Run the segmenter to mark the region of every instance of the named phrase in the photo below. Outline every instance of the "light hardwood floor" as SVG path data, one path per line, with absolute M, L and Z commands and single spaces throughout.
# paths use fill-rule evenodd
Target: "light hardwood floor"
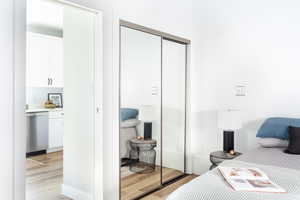
M 132 199 L 149 191 L 156 188 L 160 185 L 160 169 L 158 166 L 153 173 L 147 174 L 132 174 L 125 176 L 121 179 L 121 200 L 128 200 Z M 150 195 L 142 199 L 153 200 L 164 200 L 171 193 L 179 187 L 184 184 L 188 182 L 196 177 L 195 175 L 189 175 L 183 179 L 165 188 Z M 180 171 L 168 168 L 163 168 L 163 181 L 167 181 L 182 174 Z M 124 169 L 120 171 L 124 174 Z
M 63 182 L 63 152 L 54 152 L 56 153 L 45 154 L 28 158 L 27 159 L 26 183 L 26 200 L 71 200 L 65 197 L 61 194 L 61 185 Z
M 63 182 L 63 152 L 54 152 L 56 153 L 47 154 L 31 157 L 27 159 L 26 184 L 26 200 L 72 200 L 61 195 L 61 185 Z M 141 194 L 155 187 L 159 184 L 160 177 L 159 173 L 160 169 L 158 168 L 151 176 L 146 174 L 132 174 L 123 178 L 122 179 L 122 200 L 128 200 L 131 198 Z M 195 175 L 190 175 L 171 185 L 142 199 L 145 200 L 165 200 L 167 196 L 179 187 L 184 184 L 190 181 L 196 177 Z M 163 176 L 166 180 L 171 178 L 179 174 L 179 172 L 175 170 L 163 168 Z

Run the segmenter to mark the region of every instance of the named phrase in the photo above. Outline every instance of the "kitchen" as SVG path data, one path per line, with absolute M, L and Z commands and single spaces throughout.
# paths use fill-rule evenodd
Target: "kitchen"
M 43 34 L 35 32 L 28 32 L 27 37 L 27 70 L 26 93 L 26 101 L 27 107 L 26 111 L 28 130 L 27 151 L 28 155 L 36 154 L 42 151 L 52 152 L 55 151 L 62 150 L 63 144 L 63 88 L 64 84 L 63 77 L 63 44 L 62 37 Z

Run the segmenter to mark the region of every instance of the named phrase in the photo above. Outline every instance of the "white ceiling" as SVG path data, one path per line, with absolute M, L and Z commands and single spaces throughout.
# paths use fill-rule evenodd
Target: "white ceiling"
M 27 24 L 30 25 L 41 25 L 61 29 L 63 28 L 63 8 L 61 5 L 45 0 L 28 0 L 27 3 Z

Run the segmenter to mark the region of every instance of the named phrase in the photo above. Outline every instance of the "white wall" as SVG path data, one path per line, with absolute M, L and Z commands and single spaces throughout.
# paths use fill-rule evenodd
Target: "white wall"
M 25 51 L 25 34 L 21 34 L 25 29 L 25 22 L 19 21 L 21 19 L 25 19 L 25 12 L 19 12 L 26 9 L 23 1 L 17 0 L 15 1 L 5 1 L 1 3 L 0 12 L 1 29 L 0 34 L 0 41 L 1 45 L 0 49 L 1 57 L 0 56 L 1 64 L 0 82 L 1 98 L 0 103 L 2 110 L 0 117 L 0 127 L 1 131 L 0 138 L 0 148 L 1 176 L 0 184 L 1 190 L 0 192 L 1 198 L 9 200 L 16 199 L 21 199 L 24 195 L 24 180 L 25 158 L 24 154 L 21 154 L 21 149 L 25 151 L 25 143 L 21 143 L 25 140 L 25 121 L 24 110 L 25 94 L 23 85 L 25 82 L 25 67 L 24 69 L 25 57 L 22 51 Z M 19 141 L 14 141 L 15 132 L 21 140 Z M 14 10 L 19 13 L 15 15 Z M 14 19 L 16 23 L 14 26 Z M 15 127 L 16 122 L 18 126 Z M 13 190 L 14 186 L 16 190 Z M 19 147 L 18 149 L 14 147 Z
M 295 0 L 283 1 L 278 0 L 230 1 L 215 0 L 209 1 L 198 1 L 194 6 L 195 23 L 198 35 L 193 41 L 195 47 L 192 68 L 192 108 L 193 114 L 192 149 L 199 159 L 195 159 L 195 168 L 198 173 L 208 168 L 208 153 L 222 148 L 222 132 L 216 129 L 217 119 L 217 109 L 224 108 L 240 108 L 243 112 L 245 124 L 244 128 L 237 133 L 237 149 L 244 152 L 255 146 L 254 136 L 263 119 L 272 116 L 282 116 L 299 117 L 300 109 L 299 103 L 300 97 L 299 76 L 300 70 L 299 66 L 300 62 L 298 53 L 300 49 L 300 29 L 298 25 L 300 2 Z M 246 85 L 247 97 L 235 97 L 234 86 L 239 84 Z
M 0 158 L 2 163 L 0 176 L 3 177 L 0 183 L 0 187 L 2 188 L 1 196 L 6 199 L 13 199 L 13 186 L 14 182 L 13 167 L 13 155 L 14 114 L 14 88 L 13 79 L 14 75 L 13 54 L 14 43 L 13 20 L 13 2 L 9 1 L 5 1 L 1 6 L 0 16 L 1 24 L 3 24 L 2 29 L 7 31 L 0 31 L 0 39 L 1 45 L 0 49 L 1 55 L 1 65 L 0 84 L 0 88 L 2 92 L 2 97 L 0 101 L 0 106 L 4 109 L 1 113 L 0 118 L 0 126 L 1 130 L 0 139 L 0 150 L 1 154 Z

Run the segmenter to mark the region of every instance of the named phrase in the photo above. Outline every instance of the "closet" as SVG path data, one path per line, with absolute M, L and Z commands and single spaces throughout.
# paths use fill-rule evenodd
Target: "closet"
M 185 176 L 186 170 L 186 132 L 187 116 L 186 112 L 187 108 L 187 51 L 190 41 L 185 39 L 124 21 L 120 21 L 120 32 L 120 199 L 138 199 L 167 185 Z

